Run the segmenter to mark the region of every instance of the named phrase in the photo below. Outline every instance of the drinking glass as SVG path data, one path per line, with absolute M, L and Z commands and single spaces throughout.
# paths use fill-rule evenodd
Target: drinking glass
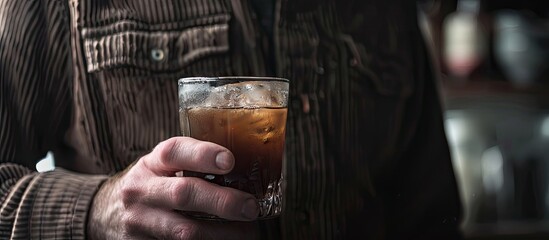
M 229 149 L 235 157 L 235 164 L 233 170 L 225 175 L 218 175 L 188 171 L 183 172 L 184 177 L 198 177 L 213 183 L 247 192 L 255 196 L 259 203 L 260 209 L 259 220 L 279 216 L 283 208 L 284 182 L 284 150 L 289 84 L 288 79 L 264 77 L 193 77 L 180 79 L 178 83 L 179 90 L 180 120 L 182 134 L 196 139 L 216 143 Z M 208 219 L 219 219 L 218 217 L 202 213 L 185 213 L 194 217 Z

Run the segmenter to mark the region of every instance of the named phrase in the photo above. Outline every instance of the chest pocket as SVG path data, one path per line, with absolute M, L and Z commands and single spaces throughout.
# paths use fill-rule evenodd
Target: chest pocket
M 180 134 L 178 110 L 177 79 L 187 76 L 225 75 L 231 70 L 227 64 L 230 58 L 229 39 L 231 12 L 225 7 L 212 8 L 214 0 L 164 1 L 139 1 L 137 10 L 132 6 L 114 7 L 122 1 L 90 1 L 82 5 L 83 0 L 73 10 L 73 25 L 76 41 L 74 48 L 75 71 L 84 73 L 75 75 L 75 85 L 74 94 L 76 106 L 79 110 L 75 120 L 82 147 L 81 151 L 85 154 L 96 158 L 101 169 L 107 172 L 118 171 L 148 152 L 161 141 Z M 160 8 L 167 14 L 160 14 L 153 9 Z M 152 9 L 146 8 L 153 5 L 158 5 Z
M 98 28 L 86 28 L 82 30 L 83 48 L 85 55 L 85 63 L 87 71 L 91 73 L 123 67 L 128 67 L 146 70 L 154 72 L 174 72 L 179 71 L 205 57 L 229 52 L 229 23 L 230 15 L 222 14 L 211 17 L 197 19 L 181 24 L 146 25 L 137 21 L 123 20 L 110 25 Z

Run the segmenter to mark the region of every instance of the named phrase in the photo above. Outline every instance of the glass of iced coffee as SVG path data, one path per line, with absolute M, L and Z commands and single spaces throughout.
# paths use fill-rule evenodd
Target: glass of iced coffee
M 225 175 L 217 175 L 186 171 L 182 174 L 186 177 L 198 177 L 217 184 L 238 189 L 254 195 L 258 200 L 260 207 L 259 219 L 264 219 L 279 216 L 282 210 L 284 185 L 284 149 L 289 83 L 288 79 L 261 77 L 194 77 L 179 79 L 179 88 L 180 122 L 183 135 L 206 141 L 214 142 L 227 148 L 232 152 L 235 158 L 235 165 L 232 171 Z M 217 219 L 217 217 L 203 213 L 186 213 L 198 218 Z

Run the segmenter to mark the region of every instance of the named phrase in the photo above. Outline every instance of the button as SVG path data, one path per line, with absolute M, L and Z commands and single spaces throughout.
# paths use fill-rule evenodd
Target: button
M 316 68 L 316 72 L 317 74 L 322 75 L 325 73 L 325 69 L 321 66 L 320 66 Z
M 356 67 L 359 63 L 358 59 L 354 58 L 352 60 L 351 58 L 350 64 L 351 66 Z
M 302 104 L 302 108 L 303 112 L 304 113 L 306 114 L 310 112 L 310 107 L 309 98 L 307 94 L 301 94 L 300 96 Z
M 163 50 L 161 49 L 152 49 L 151 52 L 151 56 L 152 60 L 159 62 L 164 60 L 165 58 L 165 54 Z

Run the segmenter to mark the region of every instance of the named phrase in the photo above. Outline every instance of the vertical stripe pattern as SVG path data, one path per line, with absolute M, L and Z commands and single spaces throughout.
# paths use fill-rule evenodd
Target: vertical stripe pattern
M 354 237 L 370 239 L 399 239 L 403 237 L 442 236 L 437 239 L 453 239 L 456 234 L 459 217 L 459 204 L 440 117 L 440 109 L 415 21 L 414 1 L 400 0 L 323 0 L 277 1 L 271 53 L 262 44 L 268 38 L 248 0 L 0 0 L 0 239 L 85 239 L 86 213 L 97 187 L 110 175 L 122 170 L 148 152 L 159 142 L 179 134 L 177 79 L 189 76 L 260 75 L 273 72 L 290 80 L 291 92 L 287 130 L 287 187 L 283 217 L 261 223 L 266 239 L 344 239 Z M 45 173 L 32 171 L 36 162 L 48 151 L 54 152 L 58 169 Z M 440 174 L 425 174 L 433 168 L 441 170 Z M 273 58 L 276 66 L 267 65 Z

